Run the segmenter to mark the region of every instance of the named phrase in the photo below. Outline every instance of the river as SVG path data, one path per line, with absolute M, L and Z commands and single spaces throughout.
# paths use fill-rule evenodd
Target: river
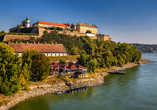
M 155 62 L 156 63 L 151 63 L 143 64 L 139 66 L 127 69 L 126 70 L 126 75 L 108 75 L 108 76 L 104 78 L 105 82 L 104 84 L 96 87 L 88 88 L 87 91 L 80 92 L 71 94 L 67 93 L 59 95 L 51 94 L 46 95 L 33 98 L 29 99 L 25 101 L 21 102 L 9 110 L 156 110 L 157 108 L 157 53 L 143 53 L 142 58 L 144 58 Z

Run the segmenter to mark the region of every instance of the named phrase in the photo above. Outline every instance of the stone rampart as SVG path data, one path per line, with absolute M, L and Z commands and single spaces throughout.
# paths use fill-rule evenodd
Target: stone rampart
M 31 36 L 29 35 L 10 35 L 6 34 L 4 37 L 3 41 L 8 41 L 12 39 L 14 40 L 15 39 L 20 39 L 29 40 L 29 39 Z M 38 38 L 40 36 L 32 36 L 33 37 Z

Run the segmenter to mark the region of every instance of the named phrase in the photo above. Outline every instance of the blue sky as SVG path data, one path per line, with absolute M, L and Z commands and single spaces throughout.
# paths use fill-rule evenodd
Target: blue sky
M 1 4 L 0 13 L 0 31 L 4 30 L 8 32 L 9 28 L 13 27 L 21 23 L 22 20 L 26 19 L 27 15 L 28 15 L 32 24 L 38 21 L 38 20 L 42 21 L 64 23 L 72 23 L 76 24 L 79 22 L 84 23 L 95 24 L 98 28 L 98 33 L 109 34 L 113 41 L 119 42 L 134 43 L 157 44 L 157 0 L 0 0 L 0 6 Z

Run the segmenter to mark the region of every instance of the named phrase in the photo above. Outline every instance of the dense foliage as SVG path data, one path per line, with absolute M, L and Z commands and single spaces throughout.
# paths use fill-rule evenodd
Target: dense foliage
M 24 79 L 30 79 L 30 77 L 34 78 L 32 79 L 36 81 L 45 79 L 50 71 L 50 58 L 46 56 L 44 55 L 46 54 L 42 54 L 35 50 L 27 50 L 23 52 L 22 59 L 22 65 L 25 66 L 26 64 L 28 69 L 27 70 L 29 73 L 28 72 L 27 76 L 23 75 L 27 78 Z
M 42 54 L 35 50 L 27 50 L 23 52 L 22 59 L 22 63 L 19 56 L 17 55 L 19 54 L 14 54 L 14 52 L 12 48 L 11 48 L 7 45 L 3 43 L 0 43 L 0 93 L 2 93 L 6 95 L 11 95 L 11 94 L 16 92 L 20 89 L 21 85 L 23 86 L 27 85 L 27 84 L 31 79 L 35 81 L 41 80 L 45 79 L 50 71 L 50 58 L 45 56 L 46 55 Z
M 18 76 L 20 75 L 21 69 L 21 64 L 20 66 L 21 62 L 20 59 L 16 53 L 14 56 L 14 52 L 13 49 L 6 45 L 7 44 L 1 43 L 0 44 L 0 93 L 2 93 L 6 95 L 10 95 L 15 92 L 17 92 L 20 88 L 20 78 Z
M 144 53 L 156 53 L 157 51 L 157 45 L 153 44 L 132 44 L 138 47 L 137 48 L 137 49 Z
M 46 31 L 44 31 L 42 38 L 36 39 L 36 42 L 46 43 L 44 42 L 51 43 L 63 43 L 66 49 L 69 54 L 74 55 L 80 54 L 80 58 L 78 58 L 78 63 L 82 64 L 83 66 L 87 67 L 89 72 L 92 72 L 96 69 L 94 68 L 106 67 L 117 66 L 117 65 L 121 66 L 129 62 L 138 62 L 141 58 L 141 52 L 137 50 L 137 47 L 132 45 L 129 46 L 128 44 L 124 43 L 118 43 L 111 41 L 107 41 L 97 40 L 99 39 L 93 40 L 89 38 L 91 37 L 85 36 L 78 37 L 76 36 L 70 36 L 62 34 L 58 34 L 58 32 L 55 28 L 50 34 Z
M 94 45 L 92 40 L 87 36 L 78 37 L 76 36 L 71 36 L 60 34 L 59 35 L 57 30 L 55 30 L 50 33 L 50 34 L 46 31 L 44 31 L 44 33 L 42 37 L 36 40 L 36 42 L 40 42 L 43 43 L 47 42 L 48 43 L 53 43 L 51 42 L 56 43 L 56 42 L 59 43 L 64 44 L 64 45 L 66 49 L 69 54 L 75 55 L 79 54 L 80 51 L 84 51 L 88 54 L 92 54 L 92 53 L 94 50 Z
M 136 46 L 130 45 L 130 46 L 126 43 L 122 43 L 108 42 L 109 41 L 105 42 L 98 41 L 97 44 L 100 47 L 96 47 L 95 52 L 96 53 L 87 57 L 87 54 L 82 53 L 78 59 L 78 63 L 79 63 L 84 66 L 88 68 L 88 72 L 94 72 L 94 71 L 96 67 L 99 68 L 115 66 L 122 66 L 127 63 L 130 62 L 137 62 L 141 59 L 141 55 L 142 55 L 141 51 L 138 51 Z
M 66 64 L 66 63 L 65 59 L 59 59 L 59 64 L 61 65 Z
M 50 62 L 50 58 L 46 56 L 45 55 L 45 54 L 38 53 L 32 56 L 32 60 L 33 62 L 32 63 L 31 70 L 33 74 L 34 80 L 37 81 L 45 79 L 48 75 L 48 74 L 50 71 L 50 64 L 51 66 Z

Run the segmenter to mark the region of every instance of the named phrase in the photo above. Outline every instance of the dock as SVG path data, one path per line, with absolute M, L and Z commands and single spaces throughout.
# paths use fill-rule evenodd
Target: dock
M 65 90 L 57 92 L 55 93 L 57 94 L 68 93 L 72 93 L 82 91 L 87 89 L 87 84 L 86 86 L 80 85 L 82 84 L 78 85 L 81 87 L 78 88 L 74 87 L 71 83 L 67 83 L 69 82 L 63 78 L 62 78 L 66 83 L 66 85 L 70 87 L 70 90 Z M 72 88 L 74 89 L 71 89 Z
M 87 89 L 87 86 L 83 87 L 73 89 L 67 90 L 56 92 L 57 96 L 58 94 L 67 93 L 72 93 L 76 92 L 83 91 Z

